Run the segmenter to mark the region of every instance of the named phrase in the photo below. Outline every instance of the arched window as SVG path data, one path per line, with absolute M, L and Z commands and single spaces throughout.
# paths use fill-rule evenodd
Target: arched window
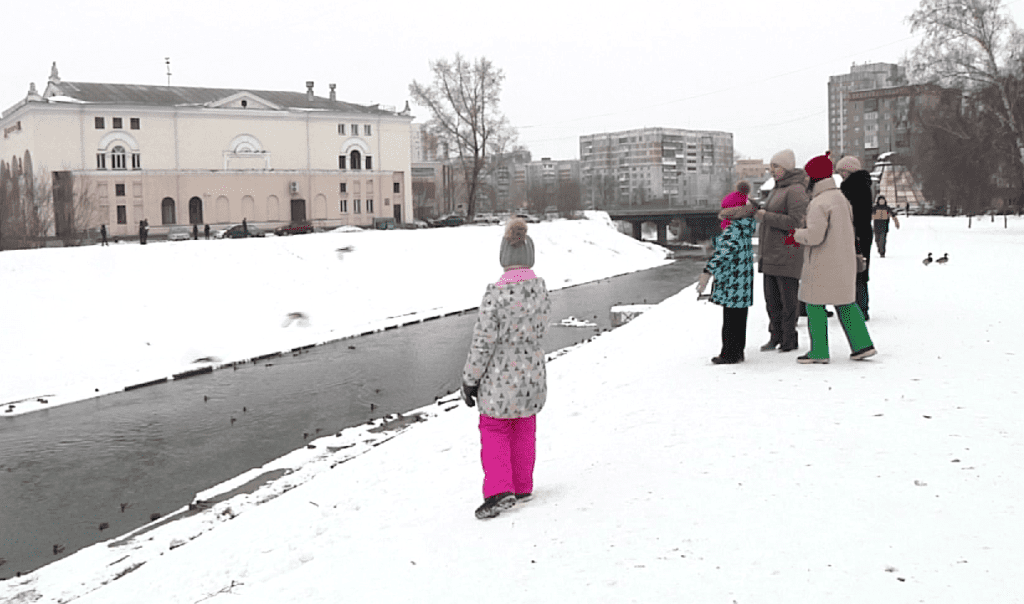
M 112 169 L 118 169 L 122 170 L 126 169 L 126 153 L 124 147 L 118 145 L 113 148 L 111 152 L 111 161 Z
M 175 203 L 173 199 L 169 197 L 165 197 L 162 201 L 161 206 L 162 224 L 176 224 L 175 207 Z
M 350 152 L 350 157 L 349 168 L 352 170 L 361 170 L 362 168 L 361 154 L 358 150 L 354 150 Z
M 203 215 L 203 205 L 202 200 L 198 197 L 192 197 L 189 201 L 189 224 L 204 224 Z

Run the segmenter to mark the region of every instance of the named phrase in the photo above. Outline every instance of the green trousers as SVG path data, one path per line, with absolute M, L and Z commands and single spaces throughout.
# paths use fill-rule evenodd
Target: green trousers
M 835 307 L 840 321 L 853 353 L 873 345 L 867 330 L 863 315 L 857 303 L 852 303 Z M 811 340 L 811 349 L 807 355 L 811 358 L 829 358 L 827 314 L 824 305 L 806 304 L 808 319 L 808 328 Z

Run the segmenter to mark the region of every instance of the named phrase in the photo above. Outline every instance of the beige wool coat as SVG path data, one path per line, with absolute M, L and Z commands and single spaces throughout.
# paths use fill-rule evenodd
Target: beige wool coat
M 806 216 L 806 228 L 795 229 L 794 238 L 803 248 L 804 257 L 798 294 L 798 298 L 808 304 L 823 305 L 842 305 L 855 303 L 855 281 L 857 268 L 854 225 L 851 206 L 832 178 L 819 181 L 814 185 Z

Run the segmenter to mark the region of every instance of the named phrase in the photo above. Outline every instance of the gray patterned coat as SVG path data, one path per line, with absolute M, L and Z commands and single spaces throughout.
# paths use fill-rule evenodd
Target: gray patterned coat
M 471 386 L 479 383 L 478 402 L 480 413 L 493 418 L 506 419 L 528 417 L 540 412 L 546 400 L 546 379 L 545 356 L 542 343 L 547 327 L 551 304 L 545 283 L 540 277 L 500 286 L 489 284 L 482 300 L 473 332 L 472 344 L 464 369 L 462 382 Z

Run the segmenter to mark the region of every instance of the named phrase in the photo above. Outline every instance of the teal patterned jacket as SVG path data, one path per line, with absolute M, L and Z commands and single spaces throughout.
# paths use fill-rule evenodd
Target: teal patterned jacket
M 540 277 L 503 285 L 489 284 L 481 302 L 473 334 L 471 347 L 463 372 L 463 384 L 479 385 L 477 402 L 480 413 L 493 418 L 508 419 L 533 416 L 541 410 L 546 400 L 546 378 L 545 355 L 542 345 L 551 309 L 551 304 L 545 282 Z
M 745 308 L 753 305 L 753 258 L 751 240 L 756 225 L 754 217 L 732 219 L 730 225 L 722 232 L 717 241 L 715 251 L 706 266 L 714 278 L 710 301 L 728 308 Z

